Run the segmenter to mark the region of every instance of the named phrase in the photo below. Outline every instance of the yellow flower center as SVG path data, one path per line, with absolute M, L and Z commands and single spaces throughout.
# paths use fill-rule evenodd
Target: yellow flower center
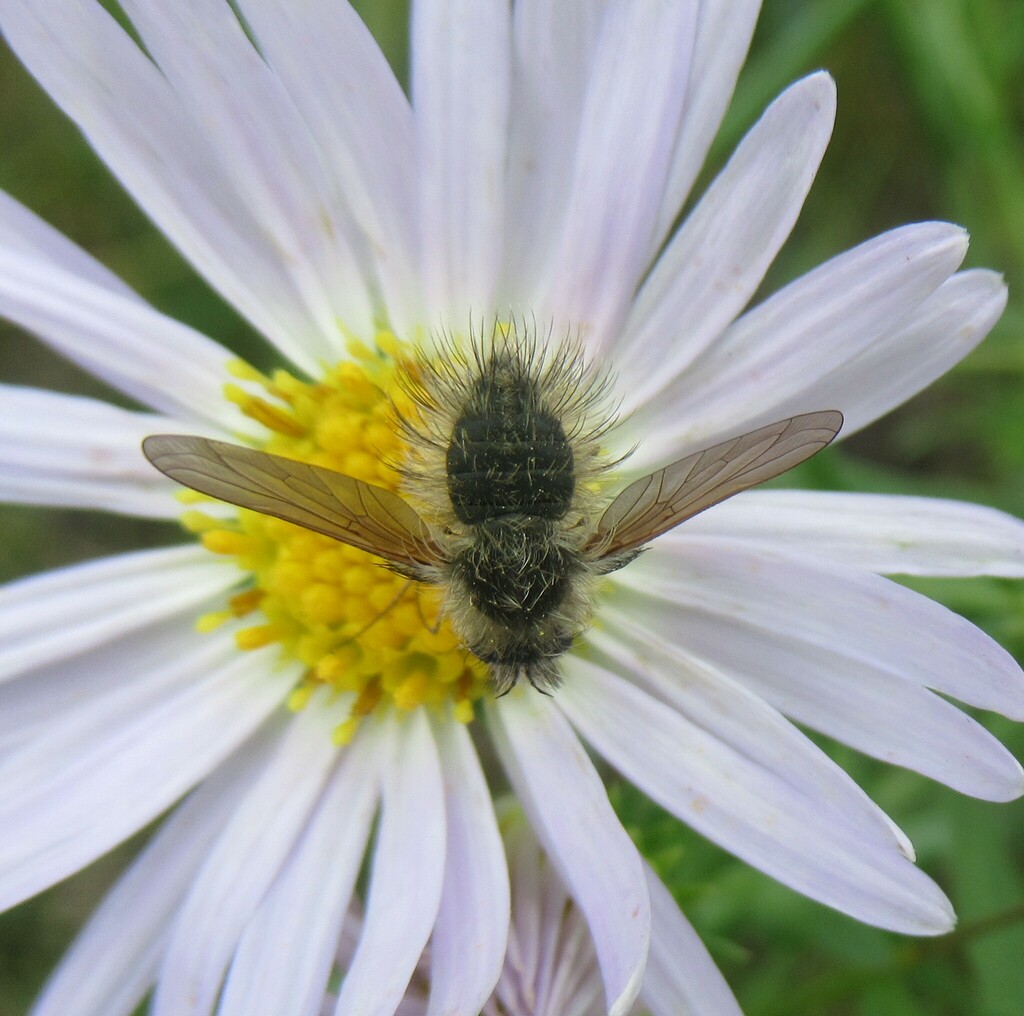
M 374 556 L 289 523 L 242 508 L 231 522 L 192 509 L 182 519 L 211 552 L 232 556 L 249 578 L 246 588 L 231 597 L 225 610 L 202 618 L 198 626 L 207 631 L 233 617 L 253 618 L 254 623 L 235 634 L 240 649 L 251 650 L 277 642 L 286 658 L 300 661 L 307 671 L 289 700 L 292 709 L 302 709 L 318 687 L 327 686 L 350 701 L 349 718 L 336 729 L 337 741 L 349 740 L 362 717 L 387 708 L 409 711 L 424 706 L 443 709 L 451 702 L 456 719 L 470 721 L 474 702 L 488 689 L 488 668 L 463 648 L 447 620 L 439 617 L 439 590 L 393 574 Z M 235 364 L 234 373 L 241 383 L 226 385 L 227 398 L 269 430 L 261 450 L 332 469 L 391 491 L 401 491 L 397 468 L 407 452 L 393 422 L 394 414 L 413 411 L 398 382 L 402 371 L 412 369 L 401 344 L 389 333 L 378 334 L 374 350 L 354 345 L 352 360 L 338 364 L 318 383 L 305 382 L 280 369 L 268 378 L 246 364 Z M 186 501 L 200 498 L 186 492 Z

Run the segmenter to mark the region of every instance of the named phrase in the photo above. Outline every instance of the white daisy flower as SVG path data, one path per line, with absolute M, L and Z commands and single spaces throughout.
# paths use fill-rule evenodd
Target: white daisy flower
M 606 580 L 593 627 L 561 665 L 563 684 L 551 698 L 521 686 L 495 701 L 484 666 L 437 615 L 437 600 L 351 548 L 263 516 L 196 500 L 182 517 L 199 542 L 96 562 L 17 582 L 0 592 L 0 829 L 0 906 L 9 907 L 74 872 L 172 807 L 177 807 L 80 936 L 37 1004 L 36 1014 L 128 1014 L 152 987 L 155 1014 L 318 1013 L 375 820 L 362 932 L 339 991 L 336 1012 L 394 1013 L 430 940 L 430 1012 L 477 1013 L 498 983 L 509 934 L 508 864 L 469 724 L 477 714 L 544 849 L 589 930 L 610 1013 L 627 1013 L 639 993 L 660 903 L 640 857 L 615 816 L 584 743 L 694 829 L 801 892 L 868 923 L 907 933 L 937 934 L 953 925 L 947 898 L 912 862 L 911 844 L 791 720 L 979 797 L 1005 801 L 1024 791 L 1021 767 L 981 726 L 942 697 L 1024 718 L 1024 682 L 1014 661 L 974 626 L 880 574 L 1024 575 L 1024 525 L 987 508 L 925 499 L 753 490 L 697 517 Z M 403 434 L 388 424 L 410 348 L 436 363 L 432 334 L 460 342 L 468 321 L 510 315 L 539 323 L 535 336 L 579 334 L 587 361 L 616 374 L 622 422 L 601 437 L 610 458 L 638 446 L 618 475 L 627 479 L 761 425 L 809 411 L 842 410 L 850 434 L 915 393 L 970 351 L 1001 314 L 1007 294 L 997 274 L 958 270 L 968 245 L 962 229 L 938 222 L 904 227 L 860 245 L 744 311 L 795 220 L 832 130 L 835 87 L 821 72 L 794 84 L 770 106 L 680 228 L 671 233 L 726 106 L 756 18 L 757 2 L 417 0 L 412 9 L 412 101 L 407 100 L 366 28 L 344 0 L 122 0 L 134 37 L 95 0 L 0 0 L 0 30 L 133 196 L 197 269 L 278 351 L 282 369 L 264 377 L 208 338 L 162 315 L 9 197 L 0 201 L 0 312 L 150 409 L 139 413 L 31 389 L 0 388 L 0 496 L 174 520 L 183 504 L 138 451 L 143 435 L 184 431 L 245 442 L 397 490 Z

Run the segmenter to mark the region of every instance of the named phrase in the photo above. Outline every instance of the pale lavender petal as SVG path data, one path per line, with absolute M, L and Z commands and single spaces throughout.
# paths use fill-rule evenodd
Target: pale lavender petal
M 131 1016 L 155 981 L 173 917 L 210 848 L 223 827 L 225 813 L 232 808 L 263 763 L 268 737 L 262 736 L 254 743 L 249 743 L 225 763 L 182 804 L 162 826 L 100 904 L 61 961 L 30 1012 L 34 1016 Z
M 0 248 L 28 255 L 52 265 L 93 284 L 102 286 L 128 299 L 140 299 L 130 287 L 111 271 L 7 193 L 0 191 Z
M 885 840 L 892 836 L 890 821 L 841 768 L 777 711 L 738 682 L 705 665 L 671 641 L 643 638 L 641 625 L 631 624 L 632 612 L 623 604 L 617 609 L 609 604 L 602 614 L 608 629 L 591 631 L 588 643 L 603 654 L 610 670 L 622 669 L 653 697 L 671 707 L 697 731 L 695 737 L 708 755 L 724 755 L 719 764 L 722 773 L 731 773 L 728 780 L 743 784 L 745 766 L 753 769 L 749 782 L 764 781 L 766 799 L 771 793 L 794 794 L 817 803 L 823 816 L 830 811 L 838 829 L 852 823 Z
M 1005 748 L 972 718 L 928 690 L 927 685 L 966 686 L 966 693 L 1001 698 L 1003 710 L 1020 709 L 1024 678 L 1015 662 L 977 628 L 924 597 L 866 573 L 821 569 L 803 558 L 789 558 L 760 549 L 710 541 L 695 547 L 686 546 L 670 557 L 673 579 L 665 585 L 651 570 L 656 563 L 645 563 L 645 574 L 629 592 L 630 604 L 643 603 L 639 613 L 619 610 L 620 621 L 637 629 L 642 640 L 684 647 L 732 675 L 794 719 L 886 761 L 912 768 L 972 795 L 995 800 L 1010 800 L 1024 791 L 1020 766 Z M 988 684 L 1003 685 L 1001 694 Z
M 412 12 L 412 88 L 420 182 L 422 264 L 428 311 L 427 325 L 465 328 L 470 322 L 493 314 L 504 222 L 505 169 L 510 82 L 511 16 L 508 0 L 415 0 Z
M 177 0 L 172 4 L 135 0 L 120 2 L 156 64 L 167 78 L 229 184 L 276 247 L 281 266 L 287 271 L 310 322 L 301 337 L 310 352 L 329 360 L 344 355 L 346 333 L 368 339 L 374 334 L 373 313 L 365 280 L 339 208 L 340 199 L 324 155 L 283 86 L 255 48 L 229 5 L 220 0 Z
M 378 800 L 379 766 L 374 738 L 357 737 L 341 758 L 291 855 L 247 924 L 230 969 L 218 1010 L 218 1016 L 265 1014 L 269 1015 L 312 1016 L 320 1012 L 341 928 L 361 866 Z
M 447 842 L 444 882 L 436 924 L 431 940 L 430 991 L 429 1016 L 444 1016 L 451 1013 L 479 1013 L 493 990 L 501 971 L 509 932 L 510 910 L 509 881 L 505 853 L 487 786 L 476 751 L 465 727 L 450 719 L 435 726 L 444 782 Z
M 141 440 L 149 434 L 189 429 L 166 417 L 128 411 L 99 401 L 42 390 L 0 384 L 0 501 L 88 508 L 141 516 L 172 519 L 182 513 L 182 505 L 175 495 L 175 486 L 153 468 L 141 454 Z
M 761 0 L 701 0 L 689 83 L 679 131 L 675 139 L 673 156 L 659 210 L 657 237 L 664 238 L 678 214 L 698 174 L 731 99 L 738 74 L 744 62 L 761 5 Z
M 501 699 L 488 709 L 489 727 L 507 773 L 539 839 L 588 922 L 604 979 L 608 1010 L 616 1016 L 628 1012 L 639 991 L 649 944 L 650 911 L 640 857 L 610 806 L 604 786 L 581 744 L 553 702 L 522 688 Z
M 446 848 L 446 824 L 443 782 L 437 747 L 425 713 L 420 710 L 406 717 L 385 719 L 382 734 L 382 810 L 373 858 L 366 915 L 355 955 L 342 983 L 336 1014 L 342 1016 L 357 1012 L 369 1016 L 390 1016 L 399 1004 L 437 918 L 443 880 Z
M 652 910 L 652 943 L 641 995 L 642 1002 L 650 1009 L 653 1016 L 742 1016 L 738 1003 L 702 942 L 677 905 L 671 894 L 652 869 L 647 866 L 647 878 Z
M 749 302 L 795 223 L 831 135 L 835 114 L 835 84 L 827 74 L 820 72 L 794 84 L 777 99 L 754 126 L 664 250 L 641 289 L 619 336 L 612 342 L 608 354 L 618 361 L 624 399 L 620 413 L 627 415 L 663 389 L 707 347 Z
M 832 563 L 887 574 L 964 577 L 982 575 L 1024 578 L 1024 521 L 990 507 L 937 498 L 840 492 L 789 490 L 757 490 L 741 494 L 686 522 L 685 536 L 707 536 L 761 544 L 789 554 L 808 555 L 819 564 Z
M 896 327 L 850 362 L 837 365 L 834 370 L 816 381 L 815 404 L 840 407 L 846 416 L 841 437 L 847 437 L 904 402 L 955 366 L 987 336 L 1004 311 L 1009 295 L 1001 274 L 980 268 L 955 274 L 918 307 L 910 319 Z M 781 417 L 798 411 L 808 404 L 808 396 L 802 394 L 774 411 Z
M 689 78 L 698 4 L 692 0 L 679 0 L 671 4 L 638 4 L 628 0 L 611 0 L 598 41 L 584 105 L 571 187 L 559 235 L 552 246 L 544 273 L 548 284 L 534 302 L 541 320 L 553 320 L 559 333 L 564 327 L 581 328 L 590 349 L 601 350 L 617 329 L 652 254 L 657 214 Z
M 306 339 L 311 327 L 307 305 L 289 275 L 277 238 L 270 236 L 232 180 L 226 177 L 220 161 L 167 79 L 101 5 L 77 0 L 5 0 L 0 7 L 0 28 L 17 55 L 80 129 L 121 182 L 198 271 L 285 353 L 301 366 L 314 371 L 319 364 Z M 168 365 L 171 377 L 194 361 L 178 349 L 179 366 Z M 201 118 L 202 106 L 192 112 Z
M 124 636 L 151 623 L 202 605 L 213 595 L 238 583 L 238 570 L 214 558 L 196 544 L 119 555 L 24 578 L 0 587 L 0 680 L 61 660 Z
M 339 719 L 323 697 L 318 697 L 286 727 L 264 769 L 221 828 L 220 834 L 192 883 L 171 931 L 152 1005 L 153 1016 L 197 1016 L 210 1012 L 219 994 L 224 974 L 244 929 L 299 838 L 340 750 L 332 743 L 332 729 Z
M 588 742 L 626 777 L 666 809 L 736 855 L 797 890 L 867 923 L 910 934 L 941 934 L 954 926 L 953 909 L 938 887 L 904 856 L 893 834 L 874 818 L 864 821 L 861 808 L 844 817 L 839 806 L 824 806 L 818 795 L 750 762 L 745 753 L 717 739 L 677 710 L 600 667 L 572 658 L 566 667 L 566 680 L 558 701 Z
M 411 107 L 384 56 L 366 26 L 346 0 L 308 0 L 300 5 L 274 0 L 241 0 L 239 7 L 255 35 L 262 53 L 280 78 L 324 154 L 327 170 L 336 182 L 337 191 L 361 230 L 376 272 L 391 326 L 399 335 L 408 335 L 423 318 L 421 286 L 419 275 L 413 123 Z
M 943 223 L 931 222 L 902 227 L 885 233 L 829 261 L 789 285 L 737 320 L 712 346 L 654 400 L 641 409 L 621 428 L 624 440 L 642 443 L 629 467 L 639 470 L 671 459 L 797 412 L 853 408 L 841 403 L 821 402 L 820 380 L 841 371 L 907 321 L 958 267 L 967 250 L 967 236 L 961 228 Z
M 512 876 L 513 904 L 507 957 L 498 985 L 482 1016 L 588 1016 L 596 1012 L 606 1013 L 603 986 L 592 939 L 582 912 L 573 902 L 522 813 L 507 798 L 499 803 L 503 833 Z
M 6 833 L 0 845 L 0 907 L 7 908 L 74 872 L 145 825 L 213 770 L 253 732 L 279 704 L 297 678 L 295 668 L 274 667 L 274 650 L 242 654 L 235 648 L 230 630 L 182 644 L 159 666 L 151 665 L 140 675 L 126 672 L 123 694 L 83 704 L 6 758 L 0 766 L 0 822 Z
M 616 577 L 628 588 L 669 598 L 679 605 L 735 616 L 768 632 L 777 631 L 823 649 L 834 647 L 869 665 L 979 707 L 1000 712 L 1015 719 L 1024 719 L 1024 674 L 1011 656 L 980 629 L 941 605 L 894 582 L 858 569 L 816 566 L 804 559 L 747 547 L 733 547 L 725 540 L 677 536 L 657 542 L 657 551 Z
M 157 700 L 165 693 L 168 682 L 173 685 L 177 679 L 174 671 L 168 671 L 167 663 L 181 655 L 182 647 L 198 641 L 194 623 L 197 612 L 213 610 L 223 604 L 220 596 L 198 607 L 149 624 L 131 628 L 120 635 L 70 656 L 53 659 L 0 684 L 0 748 L 7 758 L 15 747 L 28 744 L 40 735 L 46 736 L 53 726 L 73 719 L 83 707 L 99 708 L 102 701 L 110 703 L 124 702 L 126 694 L 137 705 L 145 695 Z M 116 717 L 120 707 L 112 706 Z
M 557 236 L 570 191 L 584 99 L 596 44 L 606 12 L 605 4 L 591 0 L 566 0 L 557 4 L 547 0 L 519 0 L 513 7 L 513 79 L 509 131 L 505 256 L 498 306 L 515 306 L 538 287 L 549 252 Z
M 228 429 L 238 426 L 237 411 L 224 399 L 222 389 L 232 354 L 208 338 L 163 315 L 139 299 L 126 296 L 34 256 L 0 248 L 0 313 L 33 333 L 68 358 L 137 401 L 178 419 Z

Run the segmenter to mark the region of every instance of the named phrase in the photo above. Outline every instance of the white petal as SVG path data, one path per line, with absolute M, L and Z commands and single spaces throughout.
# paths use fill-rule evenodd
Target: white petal
M 552 247 L 546 271 L 549 287 L 535 302 L 542 320 L 553 319 L 558 330 L 564 324 L 582 328 L 590 347 L 599 350 L 615 330 L 651 257 L 658 209 L 689 77 L 698 4 L 689 0 L 653 4 L 611 0 L 598 42 L 582 116 L 572 185 L 559 236 Z
M 912 768 L 973 796 L 1006 801 L 1024 792 L 1020 766 L 1004 747 L 970 717 L 927 689 L 926 685 L 978 684 L 978 693 L 994 697 L 985 680 L 994 671 L 993 683 L 1005 686 L 1003 708 L 1024 696 L 1024 677 L 1012 659 L 972 625 L 929 600 L 875 576 L 818 568 L 806 561 L 712 541 L 692 552 L 687 548 L 669 558 L 675 578 L 671 590 L 648 572 L 642 580 L 647 596 L 633 586 L 630 595 L 638 626 L 669 644 L 682 645 L 719 666 L 793 718 L 883 760 Z M 943 670 L 964 670 L 962 678 L 944 679 Z
M 640 856 L 610 806 L 604 786 L 581 744 L 553 703 L 528 689 L 513 692 L 488 708 L 489 727 L 505 769 L 539 839 L 590 926 L 605 985 L 608 1009 L 615 1016 L 628 1012 L 639 991 L 649 944 L 650 910 Z
M 320 1012 L 341 928 L 363 858 L 378 797 L 378 761 L 374 756 L 372 738 L 356 738 L 331 776 L 302 837 L 245 928 L 221 998 L 218 1015 L 312 1016 Z
M 733 853 L 800 892 L 869 924 L 910 934 L 940 934 L 953 927 L 953 909 L 937 886 L 904 857 L 891 833 L 873 817 L 865 822 L 862 808 L 844 817 L 838 805 L 807 793 L 805 789 L 753 764 L 741 752 L 712 736 L 681 713 L 599 667 L 572 658 L 566 667 L 566 683 L 559 693 L 559 702 L 591 745 L 628 778 L 663 807 Z
M 750 300 L 795 223 L 831 135 L 835 114 L 835 84 L 827 74 L 820 72 L 794 84 L 773 103 L 749 133 L 665 249 L 639 293 L 622 333 L 608 352 L 621 364 L 624 416 L 651 399 L 712 342 Z
M 159 313 L 139 299 L 127 297 L 37 257 L 0 249 L 0 314 L 18 323 L 74 362 L 141 403 L 182 420 L 238 430 L 239 414 L 225 399 L 222 390 L 232 353 L 182 324 Z
M 842 827 L 851 822 L 886 841 L 892 834 L 889 820 L 840 767 L 766 702 L 722 673 L 708 666 L 672 642 L 658 638 L 649 639 L 643 626 L 630 624 L 631 608 L 625 604 L 616 610 L 610 603 L 603 614 L 609 630 L 591 632 L 588 641 L 611 661 L 610 670 L 623 669 L 647 692 L 671 707 L 696 728 L 694 747 L 700 744 L 709 757 L 724 753 L 720 771 L 739 784 L 763 780 L 765 798 L 793 793 L 815 802 L 819 812 L 834 811 L 833 819 Z M 749 765 L 755 772 L 746 780 L 742 770 Z M 709 787 L 703 793 L 714 796 Z
M 415 0 L 412 15 L 412 88 L 420 179 L 421 239 L 429 324 L 464 328 L 470 320 L 493 314 L 503 231 L 506 151 L 510 78 L 510 9 L 507 0 Z
M 216 155 L 166 78 L 100 4 L 69 0 L 5 0 L 0 9 L 0 28 L 21 60 L 82 131 L 131 194 L 206 279 L 300 366 L 315 372 L 319 365 L 306 340 L 310 331 L 309 310 L 290 277 L 277 238 L 269 235 L 233 182 L 227 179 Z M 200 32 L 189 41 L 198 44 Z
M 497 803 L 512 881 L 513 902 L 507 954 L 501 978 L 482 1016 L 504 1016 L 510 1014 L 529 1016 L 578 1016 L 607 1011 L 603 1003 L 604 990 L 591 936 L 582 912 L 576 907 L 515 801 L 506 798 Z
M 663 238 L 675 220 L 698 174 L 732 96 L 738 74 L 744 62 L 761 4 L 761 0 L 702 0 L 697 24 L 695 45 L 682 121 L 674 146 L 674 152 L 660 207 L 657 236 Z
M 54 228 L 6 193 L 0 190 L 0 247 L 45 261 L 60 269 L 94 284 L 102 286 L 128 299 L 139 299 L 132 289 L 117 276 Z
M 145 825 L 211 771 L 259 725 L 287 693 L 297 677 L 293 668 L 273 672 L 269 653 L 239 654 L 229 631 L 184 644 L 142 678 L 127 675 L 124 694 L 84 704 L 7 758 L 0 767 L 0 822 L 6 834 L 0 845 L 0 907 L 6 908 L 40 891 L 86 864 Z
M 167 670 L 167 662 L 181 655 L 183 646 L 194 645 L 198 651 L 207 640 L 198 637 L 195 627 L 195 613 L 221 606 L 222 600 L 216 596 L 212 601 L 150 624 L 134 627 L 120 635 L 70 657 L 60 657 L 0 684 L 0 744 L 8 753 L 16 746 L 25 745 L 40 736 L 48 736 L 53 727 L 73 720 L 83 708 L 101 708 L 100 702 L 121 703 L 125 695 L 138 705 L 141 695 L 157 698 L 164 694 L 166 683 L 176 681 L 176 672 Z
M 300 6 L 272 0 L 241 0 L 239 7 L 256 36 L 261 50 L 281 79 L 321 149 L 339 191 L 362 230 L 382 288 L 390 322 L 397 334 L 410 334 L 413 325 L 422 321 L 417 245 L 413 119 L 410 105 L 374 38 L 349 3 L 336 0 L 307 0 Z
M 629 464 L 639 470 L 656 461 L 677 458 L 693 450 L 797 412 L 827 409 L 847 410 L 844 404 L 821 403 L 820 380 L 840 370 L 903 323 L 956 269 L 967 251 L 967 236 L 960 227 L 934 222 L 901 227 L 873 239 L 829 261 L 789 285 L 740 318 L 661 395 L 639 411 L 623 429 L 628 438 L 647 439 Z
M 729 545 L 727 541 L 678 537 L 659 540 L 655 554 L 616 577 L 631 589 L 666 596 L 679 604 L 742 618 L 748 624 L 798 637 L 809 645 L 836 649 L 874 667 L 982 708 L 993 710 L 1019 720 L 1024 719 L 1024 674 L 1010 655 L 976 626 L 930 599 L 876 575 L 838 566 L 819 567 L 799 558 Z
M 655 1016 L 742 1016 L 740 1008 L 726 982 L 694 930 L 679 909 L 671 894 L 651 868 L 647 866 L 647 878 L 652 910 L 652 943 L 640 998 Z
M 948 280 L 917 309 L 909 321 L 889 332 L 855 359 L 818 380 L 813 395 L 817 404 L 840 407 L 846 416 L 841 437 L 846 437 L 901 404 L 945 373 L 968 354 L 986 337 L 1005 309 L 1008 297 L 1006 284 L 998 273 L 981 268 L 958 273 Z M 801 394 L 792 403 L 781 405 L 776 412 L 780 417 L 809 404 L 809 395 Z
M 305 826 L 339 750 L 330 737 L 336 718 L 319 697 L 290 722 L 259 777 L 222 826 L 221 833 L 197 875 L 176 918 L 165 953 L 152 1006 L 154 1016 L 182 1016 L 209 1013 L 216 999 L 227 967 L 245 925 L 270 887 Z
M 359 1013 L 368 1016 L 390 1016 L 397 1008 L 432 930 L 438 911 L 445 864 L 446 840 L 445 802 L 437 747 L 423 709 L 407 717 L 390 717 L 384 723 L 380 748 L 384 750 L 381 817 L 373 857 L 368 901 L 363 929 L 354 958 L 343 981 L 336 1010 L 337 1016 Z
M 259 745 L 249 744 L 208 779 L 168 819 L 102 901 L 68 951 L 32 1009 L 33 1016 L 131 1016 L 155 981 L 171 921 L 210 847 L 222 829 L 225 811 L 230 809 L 261 762 Z
M 935 576 L 966 576 L 989 575 L 1011 578 L 1024 578 L 1024 521 L 984 505 L 925 497 L 793 490 L 755 490 L 735 497 L 686 522 L 686 536 L 708 536 L 762 543 L 796 555 L 808 554 L 818 563 L 834 563 L 881 573 Z
M 0 384 L 0 501 L 81 507 L 159 518 L 173 518 L 181 514 L 182 506 L 175 496 L 175 486 L 153 468 L 142 455 L 140 445 L 146 434 L 182 431 L 182 424 L 162 416 L 132 412 L 92 399 L 35 389 Z
M 346 332 L 366 339 L 373 335 L 373 313 L 355 253 L 347 239 L 333 180 L 329 178 L 324 156 L 282 85 L 254 47 L 229 5 L 220 0 L 178 0 L 173 4 L 152 3 L 148 0 L 122 0 L 121 4 L 149 52 L 188 110 L 231 186 L 275 244 L 316 331 L 307 327 L 302 337 L 310 350 L 328 359 L 344 355 Z
M 431 941 L 430 992 L 429 1016 L 443 1016 L 450 1013 L 479 1013 L 500 976 L 508 938 L 510 915 L 509 879 L 504 850 L 489 792 L 476 752 L 464 725 L 450 721 L 438 723 L 436 732 L 445 786 L 447 849 L 445 875 L 437 921 Z
M 238 570 L 212 557 L 202 546 L 193 545 L 129 553 L 21 579 L 0 588 L 0 680 L 63 659 L 124 636 L 151 623 L 203 604 L 213 595 L 238 583 Z
M 596 44 L 606 11 L 605 6 L 592 0 L 566 0 L 557 4 L 546 0 L 519 0 L 513 7 L 513 78 L 509 133 L 505 256 L 499 306 L 514 306 L 537 288 L 549 251 L 554 244 L 570 191 L 584 98 Z

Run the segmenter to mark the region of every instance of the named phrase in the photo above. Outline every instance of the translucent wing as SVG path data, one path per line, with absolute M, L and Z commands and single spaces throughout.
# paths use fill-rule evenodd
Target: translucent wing
M 416 511 L 393 492 L 327 469 L 231 444 L 192 436 L 156 435 L 143 440 L 143 453 L 157 469 L 183 485 L 220 500 L 284 520 L 377 555 L 397 564 L 415 567 L 436 565 L 445 555 Z
M 842 425 L 843 417 L 839 411 L 823 411 L 785 419 L 691 455 L 631 484 L 614 499 L 601 516 L 596 530 L 583 549 L 604 558 L 634 549 L 726 498 L 777 476 L 817 453 L 832 441 Z

